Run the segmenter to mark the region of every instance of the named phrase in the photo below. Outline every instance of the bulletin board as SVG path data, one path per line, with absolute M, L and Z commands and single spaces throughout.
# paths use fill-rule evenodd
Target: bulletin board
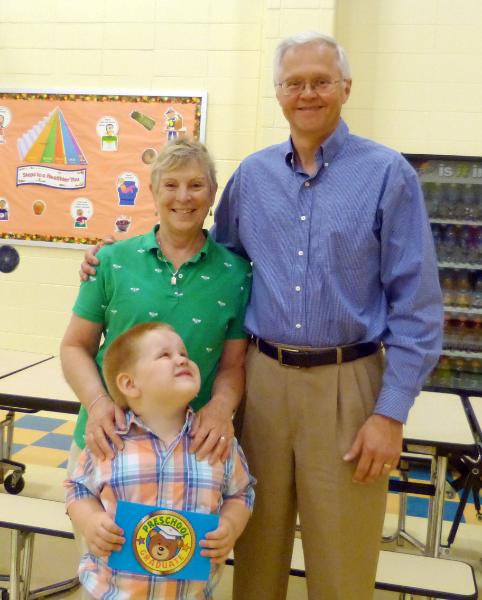
M 121 239 L 147 232 L 157 220 L 149 186 L 150 166 L 158 151 L 171 139 L 187 137 L 204 141 L 207 97 L 206 92 L 158 93 L 73 92 L 62 90 L 26 91 L 0 90 L 0 239 L 19 244 L 76 247 L 92 244 L 108 235 Z

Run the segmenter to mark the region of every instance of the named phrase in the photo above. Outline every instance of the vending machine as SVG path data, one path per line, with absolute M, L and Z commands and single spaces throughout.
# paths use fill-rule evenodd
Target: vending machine
M 424 388 L 442 391 L 455 391 L 459 393 L 477 395 L 482 393 L 482 158 L 453 156 L 406 154 L 406 158 L 416 170 L 421 182 L 437 254 L 440 280 L 444 303 L 444 331 L 443 352 L 436 367 L 427 380 Z

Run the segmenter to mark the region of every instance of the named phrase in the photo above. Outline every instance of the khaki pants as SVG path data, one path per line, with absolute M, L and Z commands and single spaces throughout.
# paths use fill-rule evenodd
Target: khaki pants
M 246 454 L 250 470 L 257 479 L 255 506 L 253 516 L 235 548 L 234 600 L 283 600 L 286 596 L 297 509 L 300 517 L 309 600 L 370 600 L 373 596 L 377 562 L 386 502 L 387 478 L 368 485 L 351 483 L 355 465 L 346 463 L 341 459 L 351 445 L 358 430 L 372 411 L 381 386 L 383 359 L 382 352 L 348 363 L 303 369 L 283 367 L 250 345 L 247 359 L 247 396 L 241 435 L 241 444 Z

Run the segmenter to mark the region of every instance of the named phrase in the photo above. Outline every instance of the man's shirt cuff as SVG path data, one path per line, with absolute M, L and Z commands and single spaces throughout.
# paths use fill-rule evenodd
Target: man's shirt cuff
M 409 411 L 413 404 L 415 399 L 414 396 L 406 394 L 405 392 L 395 389 L 389 389 L 383 388 L 375 407 L 374 413 L 388 417 L 403 423 L 406 423 Z

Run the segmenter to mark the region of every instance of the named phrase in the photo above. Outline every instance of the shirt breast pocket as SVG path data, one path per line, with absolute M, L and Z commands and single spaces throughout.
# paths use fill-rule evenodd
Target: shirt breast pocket
M 326 240 L 326 259 L 329 272 L 334 273 L 352 272 L 361 273 L 368 267 L 373 266 L 374 263 L 378 264 L 380 257 L 380 247 L 379 242 L 373 230 L 373 222 L 366 219 L 360 219 L 350 224 L 332 228 Z

